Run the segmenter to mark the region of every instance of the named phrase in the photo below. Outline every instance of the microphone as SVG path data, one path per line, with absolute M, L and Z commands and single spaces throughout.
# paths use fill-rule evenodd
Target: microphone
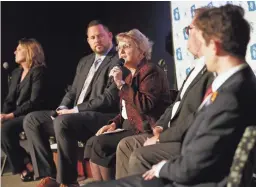
M 8 62 L 4 62 L 3 64 L 3 68 L 6 70 L 10 69 L 9 68 L 9 66 Z
M 124 66 L 125 62 L 125 60 L 121 58 L 118 60 L 118 61 L 116 66 L 114 66 L 120 68 Z M 112 75 L 110 76 L 109 77 L 109 81 L 107 85 L 109 85 L 113 83 L 114 79 Z
M 9 68 L 9 63 L 8 62 L 4 62 L 3 64 L 3 68 L 7 71 L 8 78 L 7 82 L 8 80 L 8 85 L 10 83 L 11 75 L 10 77 Z
M 164 59 L 160 59 L 158 63 L 158 65 L 162 68 L 166 75 L 167 75 L 167 70 L 168 72 L 167 67 L 167 65 Z

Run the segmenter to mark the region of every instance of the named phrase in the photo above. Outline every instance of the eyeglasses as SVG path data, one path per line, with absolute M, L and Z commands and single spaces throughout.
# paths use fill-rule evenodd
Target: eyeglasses
M 185 26 L 184 30 L 187 35 L 189 35 L 190 30 L 194 28 L 195 27 L 191 27 L 190 25 L 186 27 Z
M 116 46 L 116 51 L 118 51 L 122 49 L 125 50 L 130 48 L 133 46 L 130 44 L 122 44 L 124 45 L 120 45 Z

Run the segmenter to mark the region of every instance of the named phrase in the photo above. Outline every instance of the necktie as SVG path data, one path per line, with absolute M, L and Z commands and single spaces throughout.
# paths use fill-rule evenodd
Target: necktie
M 98 65 L 101 61 L 101 58 L 98 58 L 94 63 L 94 69 L 96 69 Z
M 81 104 L 83 101 L 88 88 L 92 80 L 94 75 L 95 75 L 95 73 L 97 70 L 98 66 L 101 61 L 101 58 L 98 58 L 92 65 L 92 66 L 84 83 L 82 90 L 78 99 L 77 104 Z
M 211 94 L 213 93 L 212 89 L 212 85 L 210 85 L 210 86 L 207 90 L 204 96 L 203 101 Z

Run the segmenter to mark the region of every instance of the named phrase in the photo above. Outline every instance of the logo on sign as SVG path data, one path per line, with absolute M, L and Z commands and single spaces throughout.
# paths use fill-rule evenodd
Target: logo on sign
M 247 2 L 248 4 L 248 10 L 251 11 L 256 11 L 256 2 L 254 1 L 249 1 Z
M 180 15 L 178 7 L 174 9 L 173 12 L 174 20 L 177 20 L 175 21 L 180 20 Z
M 211 2 L 207 5 L 209 8 L 213 7 L 213 3 Z
M 196 9 L 195 5 L 192 5 L 191 8 L 191 17 L 193 18 L 195 14 L 195 9 Z
M 186 76 L 190 73 L 191 69 L 190 67 L 186 69 Z
M 184 39 L 187 40 L 188 40 L 188 36 L 186 32 L 186 29 L 184 27 L 183 31 Z
M 182 55 L 181 48 L 177 48 L 176 50 L 176 54 L 177 60 L 182 60 Z
M 250 48 L 251 56 L 252 60 L 256 60 L 256 44 L 253 44 Z

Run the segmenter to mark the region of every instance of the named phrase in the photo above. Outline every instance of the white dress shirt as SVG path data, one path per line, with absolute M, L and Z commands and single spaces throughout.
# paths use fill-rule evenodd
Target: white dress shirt
M 125 100 L 122 99 L 121 104 L 122 102 L 122 105 L 121 114 L 124 119 L 128 119 L 127 113 L 126 109 Z

